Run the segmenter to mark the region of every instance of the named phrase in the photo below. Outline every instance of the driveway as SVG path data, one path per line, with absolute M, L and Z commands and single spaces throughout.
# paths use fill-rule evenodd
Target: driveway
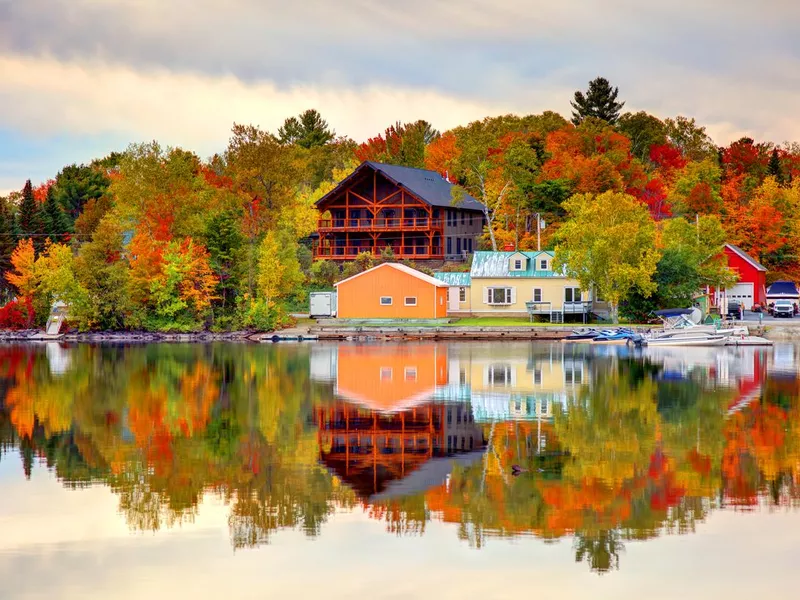
M 744 316 L 743 321 L 752 322 L 759 322 L 763 316 L 763 322 L 775 324 L 780 323 L 800 323 L 800 316 L 795 316 L 792 318 L 775 318 L 767 313 L 755 313 L 751 311 L 744 311 Z

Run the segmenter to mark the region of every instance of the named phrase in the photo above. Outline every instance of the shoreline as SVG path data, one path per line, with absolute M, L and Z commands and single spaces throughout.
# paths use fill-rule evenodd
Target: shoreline
M 38 330 L 0 331 L 0 342 L 41 342 L 145 344 L 150 343 L 208 343 L 212 342 L 255 343 L 293 341 L 360 341 L 365 342 L 430 340 L 453 341 L 501 341 L 506 340 L 559 341 L 571 334 L 575 326 L 554 325 L 550 326 L 480 326 L 370 325 L 320 324 L 316 323 L 272 332 L 243 331 L 225 332 L 165 333 L 137 331 L 133 332 L 73 332 L 52 337 Z M 752 322 L 742 322 L 735 324 L 747 326 L 752 334 L 760 335 L 774 341 L 800 341 L 800 322 L 794 324 L 759 326 Z M 659 327 L 648 325 L 625 325 L 631 329 L 645 331 Z

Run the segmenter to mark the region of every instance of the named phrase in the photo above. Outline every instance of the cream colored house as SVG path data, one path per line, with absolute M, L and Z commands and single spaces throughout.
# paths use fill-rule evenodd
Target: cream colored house
M 527 251 L 513 251 L 497 252 L 479 251 L 474 254 L 469 283 L 469 313 L 481 316 L 489 315 L 526 316 L 530 314 L 546 316 L 553 322 L 563 322 L 565 315 L 588 315 L 594 309 L 591 292 L 581 290 L 578 281 L 567 277 L 559 270 L 553 268 L 554 253 L 550 251 L 531 252 Z

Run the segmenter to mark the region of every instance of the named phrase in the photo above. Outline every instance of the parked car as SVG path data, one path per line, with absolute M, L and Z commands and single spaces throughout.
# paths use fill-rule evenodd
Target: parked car
M 734 301 L 729 301 L 726 315 L 729 318 L 737 319 L 741 320 L 743 317 L 743 306 L 741 303 Z
M 781 317 L 785 317 L 792 318 L 794 315 L 794 307 L 793 303 L 789 300 L 776 300 L 773 311 L 773 316 L 776 318 Z

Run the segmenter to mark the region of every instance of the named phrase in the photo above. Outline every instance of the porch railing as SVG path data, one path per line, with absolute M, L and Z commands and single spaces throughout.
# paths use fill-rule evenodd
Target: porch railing
M 395 256 L 399 258 L 415 258 L 419 259 L 438 258 L 443 258 L 443 248 L 440 246 L 407 246 L 393 245 L 371 246 L 315 246 L 313 249 L 313 257 L 319 259 L 344 260 L 350 260 L 355 258 L 361 253 L 368 252 L 374 257 L 379 257 L 386 248 L 391 248 Z
M 426 217 L 400 218 L 361 218 L 357 219 L 343 218 L 318 219 L 318 231 L 383 231 L 390 230 L 423 231 L 442 228 L 443 223 L 442 219 L 434 219 Z

